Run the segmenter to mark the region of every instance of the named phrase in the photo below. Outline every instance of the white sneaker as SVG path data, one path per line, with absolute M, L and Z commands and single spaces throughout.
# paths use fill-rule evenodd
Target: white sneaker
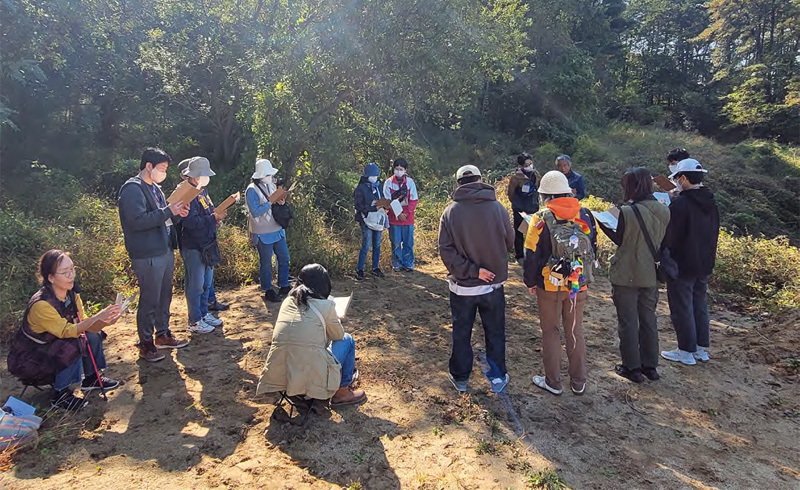
M 210 313 L 207 313 L 202 319 L 205 323 L 212 326 L 213 327 L 217 327 L 223 325 L 223 321 L 215 317 Z
M 679 362 L 686 365 L 695 365 L 696 361 L 693 353 L 677 349 L 670 351 L 662 351 L 661 355 L 664 359 L 675 362 Z
M 208 324 L 202 320 L 198 322 L 189 324 L 188 329 L 190 333 L 198 333 L 202 334 L 211 332 L 216 328 L 213 326 Z
M 694 359 L 700 361 L 705 362 L 709 362 L 709 354 L 707 350 L 705 348 L 698 346 L 696 351 L 693 355 Z

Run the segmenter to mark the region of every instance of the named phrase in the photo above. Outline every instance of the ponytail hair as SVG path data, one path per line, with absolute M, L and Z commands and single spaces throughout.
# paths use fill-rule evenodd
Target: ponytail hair
M 291 290 L 289 294 L 295 301 L 298 306 L 303 306 L 308 307 L 308 298 L 321 299 L 327 299 L 330 295 L 332 288 L 330 277 L 326 269 L 321 264 L 310 264 L 303 267 L 297 277 L 297 285 Z

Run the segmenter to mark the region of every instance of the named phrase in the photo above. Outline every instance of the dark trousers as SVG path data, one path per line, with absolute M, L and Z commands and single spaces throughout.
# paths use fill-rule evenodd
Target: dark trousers
M 157 335 L 166 335 L 169 331 L 170 308 L 172 296 L 172 285 L 174 273 L 174 252 L 171 250 L 162 256 L 144 259 L 132 259 L 132 265 L 135 272 L 140 290 L 139 302 L 137 314 L 137 328 L 140 341 L 152 341 L 154 330 Z
M 515 235 L 514 245 L 515 253 L 515 257 L 518 259 L 524 258 L 524 247 L 525 235 L 518 230 L 521 224 L 524 220 L 519 211 L 515 210 L 514 209 L 513 213 L 513 223 Z
M 654 368 L 658 365 L 659 351 L 657 324 L 655 310 L 659 294 L 658 287 L 646 288 L 641 288 L 612 285 L 612 298 L 616 309 L 618 320 L 618 334 L 620 342 L 619 346 L 621 355 L 622 365 L 629 369 Z
M 467 380 L 471 374 L 474 355 L 471 343 L 472 331 L 477 312 L 480 315 L 484 331 L 487 359 L 490 369 L 487 375 L 491 379 L 505 376 L 507 371 L 505 360 L 505 303 L 504 288 L 500 287 L 489 293 L 477 296 L 460 296 L 450 292 L 450 300 L 453 328 L 453 343 L 449 366 L 449 370 L 454 379 L 461 381 Z
M 689 352 L 696 352 L 698 346 L 708 348 L 710 343 L 710 320 L 707 295 L 709 276 L 690 278 L 678 278 L 667 282 L 667 289 L 671 320 L 676 333 L 679 349 Z

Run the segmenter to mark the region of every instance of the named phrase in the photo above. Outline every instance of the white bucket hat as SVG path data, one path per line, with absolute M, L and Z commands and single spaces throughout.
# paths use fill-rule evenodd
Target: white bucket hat
M 538 194 L 555 195 L 568 194 L 572 195 L 572 190 L 569 185 L 567 177 L 564 174 L 557 170 L 553 170 L 547 172 L 541 179 L 538 189 Z
M 668 176 L 670 179 L 674 178 L 677 174 L 681 173 L 690 172 L 698 172 L 707 173 L 708 171 L 702 168 L 700 162 L 695 159 L 690 158 L 682 160 L 672 169 L 672 174 Z
M 255 171 L 252 176 L 252 179 L 261 179 L 267 176 L 275 175 L 279 170 L 275 169 L 270 161 L 266 159 L 259 159 L 255 165 Z

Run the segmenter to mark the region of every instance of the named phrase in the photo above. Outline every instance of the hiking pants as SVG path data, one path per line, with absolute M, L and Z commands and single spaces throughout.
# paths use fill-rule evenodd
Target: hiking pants
M 658 287 L 642 288 L 612 285 L 612 298 L 617 311 L 619 344 L 622 364 L 626 369 L 657 368 L 659 355 L 657 323 L 655 311 L 659 294 Z
M 580 291 L 573 302 L 570 298 L 568 292 L 558 292 L 546 291 L 542 288 L 537 288 L 536 293 L 537 297 L 540 325 L 542 332 L 542 357 L 547 384 L 555 389 L 561 389 L 561 342 L 559 332 L 559 316 L 561 317 L 569 366 L 568 372 L 574 386 L 582 386 L 586 380 L 586 351 L 584 335 L 582 324 L 582 318 L 588 295 L 587 291 Z
M 467 380 L 471 374 L 474 355 L 471 343 L 471 337 L 476 314 L 479 312 L 483 326 L 485 339 L 487 360 L 490 367 L 487 376 L 491 379 L 504 377 L 507 372 L 505 360 L 505 302 L 504 289 L 502 286 L 489 293 L 476 296 L 460 296 L 450 292 L 450 301 L 453 329 L 452 334 L 453 342 L 449 366 L 449 370 L 454 379 L 458 381 Z
M 145 342 L 153 341 L 153 332 L 158 336 L 167 334 L 169 330 L 170 307 L 172 298 L 172 284 L 174 272 L 174 252 L 171 250 L 160 256 L 143 259 L 132 259 L 132 265 L 135 272 L 140 290 L 139 305 L 137 313 L 137 328 L 140 341 Z
M 515 237 L 514 241 L 515 259 L 523 259 L 525 255 L 524 244 L 525 239 L 525 235 L 519 231 L 519 227 L 524 220 L 519 211 L 513 210 L 512 214 L 513 216 L 513 222 Z
M 676 333 L 679 349 L 688 352 L 696 352 L 698 346 L 708 348 L 710 343 L 710 320 L 707 295 L 709 276 L 686 278 L 681 277 L 667 282 L 667 289 L 671 320 Z

